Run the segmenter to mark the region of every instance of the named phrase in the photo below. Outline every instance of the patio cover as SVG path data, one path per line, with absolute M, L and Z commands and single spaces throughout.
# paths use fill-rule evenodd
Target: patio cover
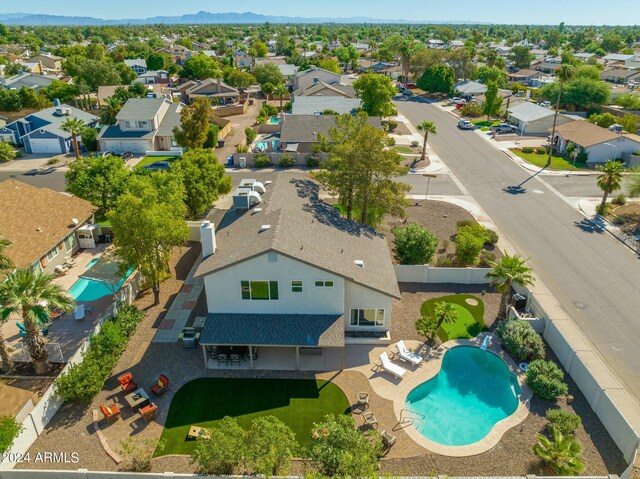
M 114 292 L 118 290 L 123 275 L 120 269 L 120 262 L 113 257 L 109 257 L 105 254 L 90 268 L 83 274 L 79 277 L 89 280 L 98 281 L 103 283 Z
M 235 345 L 321 347 L 344 347 L 344 315 L 261 314 L 209 313 L 207 317 L 200 339 L 200 344 L 207 345 Z

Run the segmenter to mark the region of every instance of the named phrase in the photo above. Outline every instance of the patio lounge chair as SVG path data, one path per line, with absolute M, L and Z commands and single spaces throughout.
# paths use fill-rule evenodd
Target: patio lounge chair
M 157 396 L 158 396 L 164 393 L 168 388 L 169 384 L 169 380 L 165 375 L 161 374 L 160 374 L 157 382 L 150 387 L 151 391 Z
M 487 350 L 492 338 L 492 336 L 493 335 L 489 334 L 485 336 L 480 346 L 480 349 L 483 350 Z
M 86 316 L 85 304 L 78 304 L 75 309 L 74 312 L 74 317 L 75 321 L 84 319 Z
M 379 357 L 382 364 L 382 368 L 387 372 L 391 374 L 398 379 L 402 378 L 406 372 L 406 370 L 400 366 L 393 364 L 390 360 L 386 352 L 383 352 Z
M 121 413 L 117 404 L 113 404 L 109 406 L 101 405 L 100 408 L 102 413 L 104 417 L 108 423 L 112 423 L 116 421 L 121 417 Z
M 381 434 L 383 445 L 386 451 L 387 450 L 389 449 L 396 443 L 397 437 L 389 433 L 385 430 L 384 430 L 379 434 Z
M 423 360 L 423 358 L 417 354 L 412 352 L 408 350 L 403 340 L 401 340 L 396 344 L 399 354 L 399 356 L 402 361 L 409 362 L 415 366 L 418 366 Z
M 131 372 L 128 372 L 118 377 L 118 382 L 122 390 L 125 394 L 129 394 L 138 389 L 137 384 L 133 380 L 133 376 Z
M 156 404 L 155 403 L 151 403 L 148 405 L 143 407 L 138 410 L 139 413 L 146 422 L 148 422 L 152 420 L 157 414 L 158 408 Z
M 17 322 L 16 323 L 17 328 L 18 326 L 20 336 L 24 338 L 26 338 L 27 334 L 26 328 L 23 323 Z M 43 337 L 46 337 L 48 334 L 48 326 L 46 326 L 41 328 L 41 332 Z
M 364 392 L 360 392 L 356 395 L 357 399 L 357 403 L 358 407 L 362 407 L 363 409 L 367 409 L 369 406 L 370 397 L 368 393 Z
M 372 412 L 368 412 L 363 414 L 365 427 L 366 426 L 377 427 L 378 423 L 378 421 L 374 414 Z

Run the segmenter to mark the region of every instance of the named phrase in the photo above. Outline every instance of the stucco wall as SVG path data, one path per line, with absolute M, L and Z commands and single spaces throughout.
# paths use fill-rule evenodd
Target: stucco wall
M 438 283 L 471 284 L 487 284 L 491 282 L 485 275 L 492 270 L 490 268 L 457 268 L 433 267 L 426 265 L 394 265 L 395 271 L 398 282 Z
M 369 330 L 376 330 L 385 331 L 390 328 L 392 312 L 392 298 L 386 295 L 354 283 L 350 281 L 346 281 L 345 311 L 345 326 L 346 330 L 354 330 L 358 331 Z M 384 318 L 384 325 L 379 327 L 350 326 L 350 319 L 351 309 L 370 309 L 368 308 L 384 309 L 385 313 Z

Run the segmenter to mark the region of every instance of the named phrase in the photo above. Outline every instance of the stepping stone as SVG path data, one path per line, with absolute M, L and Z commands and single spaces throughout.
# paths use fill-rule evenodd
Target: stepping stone
M 172 320 L 164 319 L 160 324 L 158 327 L 158 329 L 167 330 L 169 330 L 173 328 L 175 321 L 176 320 Z
M 197 301 L 189 300 L 190 301 L 186 301 L 183 305 L 183 309 L 192 310 L 193 310 L 197 303 Z
M 206 317 L 204 316 L 198 316 L 194 318 L 194 322 L 193 327 L 198 328 L 204 327 L 205 321 L 206 321 Z

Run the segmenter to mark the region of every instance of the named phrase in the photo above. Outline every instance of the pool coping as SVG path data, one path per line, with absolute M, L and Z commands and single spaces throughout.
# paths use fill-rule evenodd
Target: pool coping
M 481 454 L 495 447 L 500 441 L 505 433 L 525 420 L 530 410 L 530 403 L 533 393 L 526 383 L 526 376 L 511 357 L 503 351 L 496 337 L 494 336 L 487 350 L 501 358 L 509 370 L 517 379 L 522 392 L 518 397 L 518 407 L 514 413 L 498 422 L 494 426 L 484 438 L 475 443 L 462 446 L 448 446 L 437 443 L 426 438 L 410 423 L 402 428 L 408 436 L 418 444 L 432 452 L 443 455 L 454 457 L 465 457 Z M 485 332 L 472 339 L 462 339 L 452 340 L 440 345 L 437 349 L 433 350 L 425 361 L 425 367 L 417 368 L 411 377 L 399 384 L 393 399 L 393 405 L 396 416 L 400 420 L 402 409 L 405 409 L 406 396 L 417 386 L 433 378 L 440 372 L 443 358 L 446 352 L 453 348 L 461 346 L 479 347 L 485 336 L 492 334 Z M 399 421 L 398 426 L 403 427 Z

